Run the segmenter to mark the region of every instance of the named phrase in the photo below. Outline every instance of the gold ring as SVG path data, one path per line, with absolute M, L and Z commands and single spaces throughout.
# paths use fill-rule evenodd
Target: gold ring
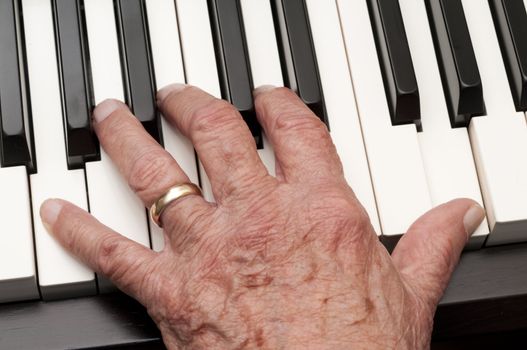
M 160 219 L 163 212 L 172 202 L 181 198 L 191 195 L 197 195 L 202 196 L 201 189 L 196 185 L 192 183 L 184 183 L 179 185 L 171 187 L 168 191 L 157 200 L 153 204 L 150 209 L 150 215 L 152 220 L 157 226 L 161 228 L 162 224 Z

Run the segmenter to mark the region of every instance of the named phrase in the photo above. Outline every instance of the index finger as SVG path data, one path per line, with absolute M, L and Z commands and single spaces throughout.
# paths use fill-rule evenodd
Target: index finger
M 127 181 L 130 187 L 140 198 L 148 208 L 173 186 L 182 184 L 190 181 L 175 159 L 150 136 L 124 103 L 116 100 L 106 100 L 97 106 L 94 112 L 94 127 L 102 146 Z M 207 210 L 211 207 L 202 197 L 193 195 L 173 201 L 163 215 L 166 219 L 166 227 L 170 228 L 172 224 L 179 224 L 185 222 L 190 215 Z

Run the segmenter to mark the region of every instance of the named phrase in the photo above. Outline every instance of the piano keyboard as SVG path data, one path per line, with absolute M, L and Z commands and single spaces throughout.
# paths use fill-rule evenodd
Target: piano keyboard
M 527 35 L 527 15 L 523 1 L 489 0 L 107 0 L 0 0 L 0 194 L 0 222 L 0 303 L 41 298 L 46 300 L 97 294 L 114 289 L 110 283 L 85 267 L 53 240 L 39 219 L 39 207 L 45 199 L 61 197 L 87 210 L 107 226 L 156 251 L 163 249 L 163 233 L 149 222 L 146 210 L 134 195 L 98 143 L 90 124 L 93 106 L 111 97 L 127 102 L 147 131 L 172 154 L 193 182 L 200 183 L 208 200 L 213 201 L 210 183 L 190 144 L 160 116 L 155 106 L 155 91 L 171 83 L 189 83 L 236 105 L 251 130 L 264 165 L 274 174 L 273 150 L 255 119 L 252 89 L 261 85 L 290 86 L 328 127 L 341 158 L 347 180 L 366 209 L 379 238 L 391 247 L 416 218 L 438 204 L 459 197 L 470 197 L 485 206 L 488 216 L 467 245 L 469 249 L 527 241 L 527 127 L 524 112 L 527 108 L 527 48 L 521 39 Z

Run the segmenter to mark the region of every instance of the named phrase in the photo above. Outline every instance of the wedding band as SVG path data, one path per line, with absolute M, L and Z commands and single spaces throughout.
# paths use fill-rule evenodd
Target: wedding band
M 160 219 L 163 212 L 172 202 L 181 198 L 191 195 L 197 195 L 202 196 L 201 189 L 196 185 L 192 183 L 184 183 L 179 185 L 172 187 L 163 195 L 157 200 L 153 204 L 150 209 L 150 215 L 152 220 L 157 226 L 161 228 L 162 224 Z

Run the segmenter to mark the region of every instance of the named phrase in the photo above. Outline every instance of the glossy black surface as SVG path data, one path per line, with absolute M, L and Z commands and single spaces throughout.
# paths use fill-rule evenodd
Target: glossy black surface
M 511 89 L 517 110 L 527 111 L 527 15 L 523 0 L 489 0 L 495 26 L 507 72 Z
M 156 349 L 163 348 L 159 332 L 142 306 L 123 294 L 113 294 L 111 295 L 100 295 L 96 297 L 74 299 L 52 302 L 31 302 L 0 305 L 0 349 L 16 349 L 20 350 L 31 349 L 47 350 L 68 349 L 79 349 L 124 346 L 128 349 L 138 349 L 147 348 Z
M 94 104 L 92 93 L 89 65 L 89 57 L 83 11 L 83 0 L 53 0 L 54 21 L 61 88 L 62 106 L 64 118 L 68 165 L 70 169 L 83 168 L 86 161 L 95 160 L 100 157 L 98 142 L 91 124 L 91 114 Z
M 451 122 L 453 127 L 466 127 L 473 116 L 483 115 L 485 111 L 482 84 L 462 4 L 459 0 L 426 0 L 427 10 L 436 51 Z
M 21 8 L 18 0 L 0 0 L 0 102 L 1 146 L 0 144 L 2 166 L 6 167 L 11 166 L 26 165 L 31 172 L 35 170 L 35 163 L 32 157 L 32 138 L 29 107 L 24 109 L 24 105 L 28 106 L 29 99 L 28 82 L 26 76 L 26 64 L 22 25 Z
M 420 114 L 420 104 L 418 87 L 405 29 L 398 0 L 367 0 L 380 63 L 382 72 L 393 125 L 407 124 L 414 123 L 419 124 Z
M 275 26 L 278 31 L 277 39 L 278 39 L 283 71 L 284 70 L 285 85 L 295 91 L 306 105 L 329 127 L 323 96 L 315 51 L 312 38 L 307 10 L 304 0 L 272 0 L 273 15 L 275 20 Z
M 242 15 L 239 0 L 209 0 L 208 3 L 212 29 L 214 40 L 222 90 L 222 97 L 234 105 L 240 113 L 247 124 L 254 138 L 258 148 L 263 148 L 262 131 L 256 117 L 252 93 L 253 89 L 249 57 L 247 49 Z
M 155 98 L 156 89 L 154 81 L 154 75 L 148 31 L 148 26 L 145 6 L 143 0 L 114 0 L 116 11 L 118 32 L 121 49 L 121 61 L 123 69 L 123 74 L 127 103 L 136 116 L 150 135 L 160 143 L 162 143 L 162 138 L 159 114 L 156 109 Z

